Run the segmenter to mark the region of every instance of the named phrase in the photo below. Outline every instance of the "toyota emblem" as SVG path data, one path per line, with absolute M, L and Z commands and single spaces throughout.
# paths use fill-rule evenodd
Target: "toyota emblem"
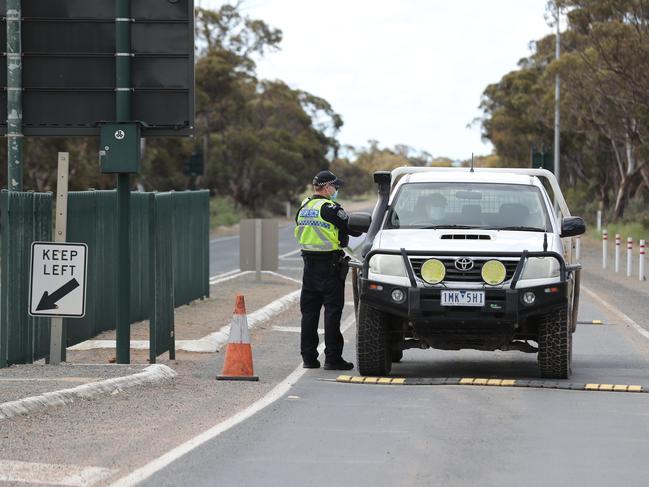
M 459 258 L 455 260 L 454 264 L 456 268 L 457 269 L 461 271 L 466 271 L 471 270 L 474 266 L 474 262 L 472 259 L 468 258 Z

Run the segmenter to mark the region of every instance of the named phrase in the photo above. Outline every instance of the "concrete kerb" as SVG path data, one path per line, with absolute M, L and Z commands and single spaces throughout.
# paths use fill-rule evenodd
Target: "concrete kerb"
M 174 370 L 164 364 L 155 364 L 147 367 L 141 372 L 126 376 L 113 378 L 88 384 L 84 384 L 76 387 L 42 394 L 0 404 L 0 420 L 7 419 L 20 415 L 39 412 L 48 408 L 68 404 L 80 399 L 88 399 L 103 394 L 108 394 L 121 391 L 139 385 L 152 384 L 172 379 L 178 375 Z
M 218 331 L 196 340 L 176 340 L 176 350 L 181 351 L 205 353 L 215 353 L 227 342 L 230 328 L 230 324 L 227 324 Z M 287 294 L 254 312 L 248 315 L 248 326 L 251 329 L 285 311 L 299 302 L 301 290 L 297 290 Z M 106 348 L 115 348 L 116 345 L 115 340 L 89 340 L 68 348 L 68 350 L 86 350 Z M 149 348 L 149 340 L 133 340 L 130 345 L 131 349 L 146 350 Z

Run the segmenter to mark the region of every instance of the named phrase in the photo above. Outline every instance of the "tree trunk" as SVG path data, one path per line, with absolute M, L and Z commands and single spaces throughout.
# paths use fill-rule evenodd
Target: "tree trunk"
M 624 212 L 628 203 L 629 195 L 630 184 L 631 178 L 625 174 L 621 180 L 617 191 L 614 212 L 614 219 L 619 220 L 623 218 Z

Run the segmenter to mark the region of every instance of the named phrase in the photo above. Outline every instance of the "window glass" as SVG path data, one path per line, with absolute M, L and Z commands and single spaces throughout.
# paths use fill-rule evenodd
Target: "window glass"
M 487 228 L 494 229 L 516 227 L 526 227 L 543 231 L 550 231 L 550 226 L 540 190 L 536 186 L 525 185 L 473 183 L 406 183 L 400 189 L 392 205 L 387 224 L 388 228 L 467 227 Z

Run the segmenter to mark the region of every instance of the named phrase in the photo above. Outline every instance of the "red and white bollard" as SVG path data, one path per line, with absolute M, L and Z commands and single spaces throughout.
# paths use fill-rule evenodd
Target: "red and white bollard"
M 627 277 L 631 277 L 632 273 L 632 255 L 633 241 L 632 237 L 627 237 Z
M 580 236 L 577 236 L 576 238 L 575 249 L 575 254 L 576 252 L 575 258 L 578 263 L 580 261 L 581 249 L 581 243 Z
M 616 234 L 615 237 L 615 257 L 614 268 L 616 273 L 619 272 L 620 251 L 622 250 L 620 249 L 621 243 L 621 238 L 620 234 Z
M 645 269 L 645 240 L 640 240 L 640 244 L 639 267 L 639 279 L 640 281 L 644 281 L 646 280 Z
M 608 233 L 606 229 L 604 229 L 602 235 L 602 265 L 603 269 L 607 269 L 607 265 L 608 243 Z

